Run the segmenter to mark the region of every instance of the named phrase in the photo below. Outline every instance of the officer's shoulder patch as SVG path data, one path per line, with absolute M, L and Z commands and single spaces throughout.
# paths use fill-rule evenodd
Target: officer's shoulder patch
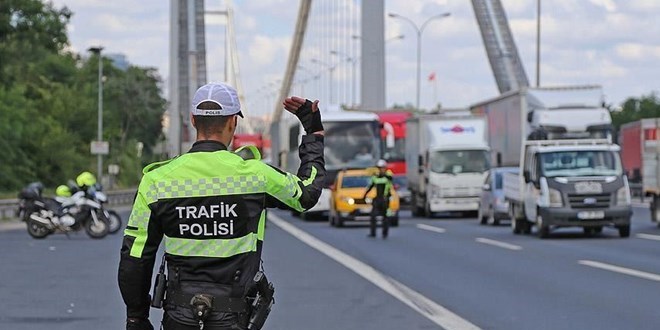
M 241 157 L 244 160 L 250 160 L 252 159 L 257 160 L 261 160 L 261 155 L 257 147 L 252 145 L 247 145 L 249 146 L 244 146 L 234 151 L 234 153 Z
M 165 165 L 169 163 L 173 160 L 177 158 L 179 156 L 166 160 L 152 163 L 144 167 L 142 172 L 145 174 Z

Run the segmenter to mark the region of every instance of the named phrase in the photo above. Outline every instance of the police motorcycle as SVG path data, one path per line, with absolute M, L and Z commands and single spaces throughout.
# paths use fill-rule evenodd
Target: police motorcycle
M 63 197 L 67 197 L 79 191 L 84 191 L 88 199 L 92 199 L 99 203 L 106 219 L 108 219 L 109 229 L 109 234 L 115 234 L 122 228 L 122 220 L 118 213 L 103 206 L 103 204 L 108 203 L 108 196 L 103 192 L 103 188 L 101 184 L 97 182 L 96 177 L 91 173 L 86 171 L 81 173 L 76 177 L 75 181 L 71 180 L 67 181 L 67 186 L 60 186 L 59 189 L 61 189 Z
M 21 217 L 26 222 L 28 234 L 36 239 L 42 239 L 53 233 L 61 232 L 67 234 L 71 232 L 83 230 L 92 238 L 97 239 L 105 237 L 108 233 L 108 220 L 103 211 L 100 204 L 87 196 L 84 191 L 79 191 L 68 197 L 59 196 L 52 198 L 42 196 L 43 188 L 42 183 L 31 183 L 19 193 L 20 205 L 24 205 Z
M 116 234 L 121 228 L 123 224 L 121 216 L 115 211 L 107 208 L 103 205 L 109 201 L 107 195 L 103 192 L 103 188 L 100 183 L 96 183 L 91 187 L 87 189 L 86 193 L 101 205 L 101 208 L 105 215 L 108 220 L 109 227 L 108 234 Z

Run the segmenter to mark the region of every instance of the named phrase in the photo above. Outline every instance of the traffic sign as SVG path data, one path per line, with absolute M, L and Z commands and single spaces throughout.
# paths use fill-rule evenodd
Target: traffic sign
M 96 155 L 105 155 L 109 154 L 109 142 L 105 141 L 92 141 L 90 146 L 91 154 Z

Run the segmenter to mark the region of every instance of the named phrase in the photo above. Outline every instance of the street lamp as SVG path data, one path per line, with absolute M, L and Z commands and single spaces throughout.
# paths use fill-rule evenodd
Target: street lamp
M 92 47 L 88 48 L 88 51 L 98 56 L 98 110 L 97 133 L 97 140 L 99 143 L 103 141 L 102 133 L 103 131 L 103 84 L 102 80 L 103 74 L 103 65 L 101 53 L 104 47 L 99 46 L 97 47 Z M 97 156 L 97 175 L 100 181 L 102 179 L 103 171 L 103 166 L 102 153 L 98 151 Z
M 405 21 L 411 24 L 415 29 L 417 33 L 417 63 L 416 86 L 416 107 L 418 111 L 420 108 L 420 98 L 421 64 L 421 37 L 424 30 L 430 21 L 450 16 L 451 14 L 448 12 L 436 15 L 429 18 L 419 27 L 410 19 L 404 16 L 394 13 L 389 13 L 388 16 L 392 18 L 397 18 Z
M 329 71 L 330 75 L 329 76 L 329 96 L 330 104 L 334 104 L 333 89 L 333 74 L 337 66 L 338 65 L 331 65 L 315 58 L 309 60 L 313 63 L 319 64 L 326 67 Z
M 357 73 L 356 75 L 357 65 L 357 58 L 349 55 L 340 51 L 332 50 L 330 53 L 333 55 L 345 57 L 343 58 L 348 62 L 352 64 L 352 73 L 351 71 L 352 79 L 352 92 L 351 99 L 352 105 L 356 105 L 356 87 L 357 83 L 356 81 Z

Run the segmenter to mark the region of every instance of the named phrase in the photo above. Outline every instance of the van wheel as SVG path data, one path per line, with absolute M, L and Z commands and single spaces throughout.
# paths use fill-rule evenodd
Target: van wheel
M 542 216 L 538 215 L 537 216 L 537 223 L 536 221 L 537 229 L 537 233 L 539 238 L 544 239 L 549 237 L 550 230 L 548 225 L 544 224 L 543 221 Z
M 482 225 L 486 225 L 488 220 L 488 218 L 483 214 L 482 209 L 480 204 L 478 211 L 478 213 L 477 217 L 479 220 L 479 224 Z
M 517 216 L 516 209 L 515 205 L 511 205 L 510 208 L 510 212 L 511 222 L 512 232 L 515 234 L 521 234 L 523 231 L 523 219 L 519 219 Z

